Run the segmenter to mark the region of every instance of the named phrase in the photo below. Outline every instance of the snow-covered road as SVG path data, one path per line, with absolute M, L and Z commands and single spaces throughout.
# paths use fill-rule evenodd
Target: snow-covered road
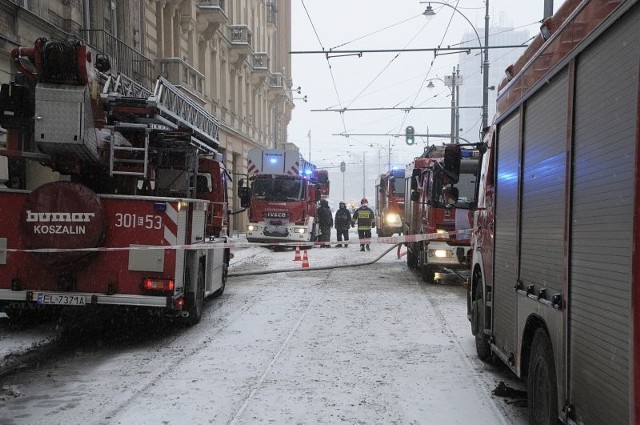
M 202 322 L 193 328 L 155 326 L 152 333 L 147 330 L 149 324 L 113 320 L 70 333 L 83 342 L 64 347 L 47 362 L 0 379 L 0 424 L 284 424 L 347 423 L 354 424 L 526 424 L 525 409 L 490 393 L 501 380 L 518 387 L 504 368 L 487 365 L 477 360 L 467 318 L 464 288 L 453 278 L 440 285 L 427 285 L 407 269 L 404 257 L 398 258 L 395 249 L 370 266 L 303 272 L 292 251 L 274 252 L 260 246 L 236 249 L 230 273 L 295 268 L 296 272 L 230 277 L 224 296 L 208 302 Z M 360 252 L 357 247 L 308 250 L 310 268 L 371 261 L 388 249 L 389 245 L 371 244 L 372 252 Z

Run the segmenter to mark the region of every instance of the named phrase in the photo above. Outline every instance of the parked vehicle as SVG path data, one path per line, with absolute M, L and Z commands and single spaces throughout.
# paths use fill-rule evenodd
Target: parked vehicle
M 477 152 L 472 149 L 464 149 L 466 158 L 458 160 L 456 177 L 452 176 L 445 166 L 445 148 L 441 146 L 433 146 L 422 155 L 407 165 L 405 175 L 405 214 L 404 235 L 413 236 L 407 243 L 407 264 L 409 268 L 420 270 L 424 282 L 434 282 L 437 272 L 452 271 L 463 274 L 468 272 L 471 249 L 470 240 L 471 235 L 469 215 L 466 210 L 454 208 L 458 206 L 469 206 L 475 197 L 474 184 L 476 178 L 478 162 Z M 455 197 L 451 196 L 455 190 Z
M 468 313 L 478 356 L 484 360 L 498 358 L 518 376 L 527 380 L 530 424 L 640 424 L 640 318 L 639 310 L 640 224 L 639 120 L 640 8 L 638 1 L 566 0 L 554 16 L 544 21 L 540 33 L 517 62 L 507 69 L 507 78 L 499 86 L 496 118 L 484 137 L 482 164 L 478 182 L 478 204 L 474 214 L 472 274 L 470 279 Z
M 249 186 L 240 185 L 239 192 L 242 206 L 248 208 L 249 222 L 247 226 L 246 237 L 249 242 L 268 243 L 311 242 L 316 241 L 319 229 L 316 222 L 316 214 L 320 200 L 328 197 L 330 188 L 327 170 L 319 170 L 312 164 L 304 160 L 297 149 L 266 149 L 256 148 L 249 151 L 248 160 Z
M 376 177 L 376 195 L 375 200 L 376 222 L 376 231 L 378 236 L 382 237 L 391 236 L 396 233 L 401 234 L 403 231 L 405 196 L 405 169 L 399 169 L 395 168 Z
M 55 42 L 40 37 L 33 47 L 14 48 L 11 56 L 18 72 L 15 81 L 2 85 L 0 93 L 0 123 L 7 131 L 7 149 L 0 152 L 6 159 L 6 188 L 0 188 L 0 246 L 6 250 L 0 253 L 0 307 L 12 318 L 40 311 L 68 307 L 87 309 L 101 306 L 144 310 L 183 318 L 192 325 L 200 321 L 205 297 L 220 295 L 224 291 L 230 252 L 225 246 L 227 235 L 227 176 L 218 147 L 218 121 L 163 78 L 158 79 L 153 93 L 123 75 L 109 75 L 108 57 L 95 55 L 86 45 L 69 42 Z

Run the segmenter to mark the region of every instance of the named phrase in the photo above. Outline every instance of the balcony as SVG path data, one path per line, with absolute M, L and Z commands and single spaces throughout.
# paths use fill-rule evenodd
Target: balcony
M 189 94 L 191 94 L 194 99 L 202 104 L 205 102 L 205 76 L 185 61 L 179 58 L 163 58 L 158 60 L 160 75 L 165 78 L 174 85 L 180 88 Z
M 197 16 L 196 23 L 198 31 L 204 35 L 206 40 L 210 40 L 221 25 L 226 25 L 229 19 L 225 11 L 225 0 L 200 0 L 196 2 L 197 10 Z
M 155 74 L 153 62 L 148 58 L 136 51 L 114 36 L 103 30 L 82 30 L 81 33 L 86 43 L 97 52 L 108 55 L 110 61 L 112 74 L 122 74 L 147 89 L 152 90 L 155 84 Z
M 284 89 L 284 78 L 282 74 L 283 73 L 272 73 L 269 78 L 269 86 L 270 90 L 279 91 Z
M 287 93 L 284 81 L 284 77 L 282 73 L 271 73 L 268 80 L 269 90 L 268 94 L 271 99 L 274 99 L 280 96 L 286 96 Z
M 252 44 L 252 34 L 247 25 L 233 25 L 229 27 L 230 53 L 230 59 L 237 67 L 245 60 L 249 54 L 253 53 Z
M 251 78 L 251 82 L 255 85 L 259 85 L 263 83 L 269 74 L 269 63 L 270 59 L 268 53 L 264 52 L 260 52 L 258 53 L 253 53 L 251 56 L 251 65 L 252 69 Z

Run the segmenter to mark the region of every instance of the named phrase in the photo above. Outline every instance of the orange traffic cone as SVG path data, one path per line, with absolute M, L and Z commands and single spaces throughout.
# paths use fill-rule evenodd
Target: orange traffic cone
M 309 263 L 307 251 L 306 249 L 304 252 L 302 264 L 302 268 L 309 268 Z
M 295 257 L 293 261 L 302 261 L 301 255 L 300 248 L 299 246 L 296 246 L 295 255 Z

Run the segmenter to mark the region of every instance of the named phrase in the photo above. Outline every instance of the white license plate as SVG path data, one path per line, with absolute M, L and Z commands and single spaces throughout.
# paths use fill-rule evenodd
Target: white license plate
M 70 305 L 79 306 L 85 306 L 86 304 L 85 297 L 80 295 L 51 294 L 38 294 L 37 301 L 38 304 Z

